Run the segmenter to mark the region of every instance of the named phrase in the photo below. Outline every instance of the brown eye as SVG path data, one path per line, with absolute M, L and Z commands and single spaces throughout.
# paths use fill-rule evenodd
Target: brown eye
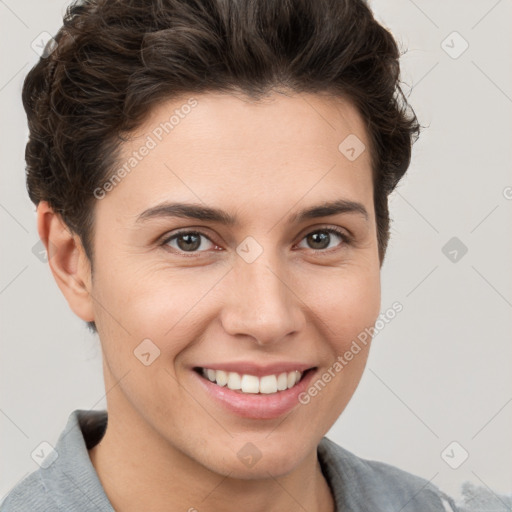
M 308 245 L 307 249 L 308 248 L 319 251 L 322 251 L 326 249 L 331 249 L 337 245 L 331 246 L 330 247 L 330 243 L 337 238 L 341 240 L 344 244 L 337 244 L 338 246 L 348 244 L 349 240 L 348 236 L 344 233 L 337 229 L 331 228 L 326 228 L 324 229 L 317 230 L 310 233 L 304 237 Z
M 210 239 L 205 235 L 199 232 L 191 231 L 184 231 L 173 235 L 165 240 L 162 245 L 166 245 L 178 251 L 185 252 L 202 252 L 208 249 L 198 250 L 203 245 L 202 240 L 203 238 L 209 241 L 213 245 Z M 176 247 L 170 244 L 176 240 Z

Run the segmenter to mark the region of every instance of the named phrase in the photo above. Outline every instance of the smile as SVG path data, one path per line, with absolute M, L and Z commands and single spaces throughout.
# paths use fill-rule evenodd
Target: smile
M 231 390 L 249 394 L 273 394 L 293 388 L 301 380 L 304 373 L 297 370 L 275 374 L 265 375 L 261 377 L 248 374 L 241 374 L 236 372 L 203 368 L 198 368 L 200 374 L 211 382 L 221 387 L 226 387 Z
M 318 373 L 318 367 L 310 364 L 299 362 L 285 362 L 263 365 L 247 361 L 239 361 L 228 363 L 212 364 L 213 368 L 205 361 L 204 366 L 196 366 L 191 369 L 198 387 L 208 398 L 221 406 L 223 410 L 244 418 L 261 420 L 278 418 L 300 405 L 299 395 L 304 392 Z

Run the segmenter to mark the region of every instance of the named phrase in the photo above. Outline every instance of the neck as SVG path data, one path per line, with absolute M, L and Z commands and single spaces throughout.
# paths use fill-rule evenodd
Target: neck
M 206 509 L 212 512 L 227 512 L 244 510 L 248 512 L 261 512 L 270 510 L 293 511 L 299 508 L 313 512 L 335 511 L 332 494 L 321 470 L 316 451 L 312 452 L 290 472 L 283 476 L 273 476 L 269 473 L 268 478 L 252 480 L 238 479 L 211 471 L 171 445 L 137 415 L 127 421 L 120 422 L 115 412 L 109 409 L 108 425 L 104 436 L 100 442 L 89 451 L 90 458 L 108 498 L 116 511 L 123 512 L 150 510 L 157 512 L 198 511 Z

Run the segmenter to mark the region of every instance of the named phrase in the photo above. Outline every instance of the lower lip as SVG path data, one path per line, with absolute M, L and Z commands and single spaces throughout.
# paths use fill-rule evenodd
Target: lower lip
M 300 403 L 298 399 L 299 395 L 306 390 L 313 377 L 317 369 L 310 369 L 303 377 L 299 383 L 289 389 L 270 394 L 254 394 L 238 392 L 225 387 L 227 386 L 222 387 L 199 375 L 196 371 L 192 371 L 199 383 L 206 391 L 210 397 L 229 411 L 241 417 L 255 419 L 272 419 L 277 418 L 287 413 Z

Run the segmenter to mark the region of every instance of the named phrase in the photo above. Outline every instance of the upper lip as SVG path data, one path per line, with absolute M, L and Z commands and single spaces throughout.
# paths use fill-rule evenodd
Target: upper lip
M 298 371 L 302 372 L 315 367 L 315 365 L 298 362 L 278 362 L 270 364 L 258 364 L 254 362 L 244 361 L 238 361 L 240 362 L 208 363 L 198 365 L 194 368 L 203 368 L 215 370 L 221 370 L 229 372 L 235 372 L 242 375 L 245 374 L 261 377 L 267 375 L 277 375 L 284 372 Z

